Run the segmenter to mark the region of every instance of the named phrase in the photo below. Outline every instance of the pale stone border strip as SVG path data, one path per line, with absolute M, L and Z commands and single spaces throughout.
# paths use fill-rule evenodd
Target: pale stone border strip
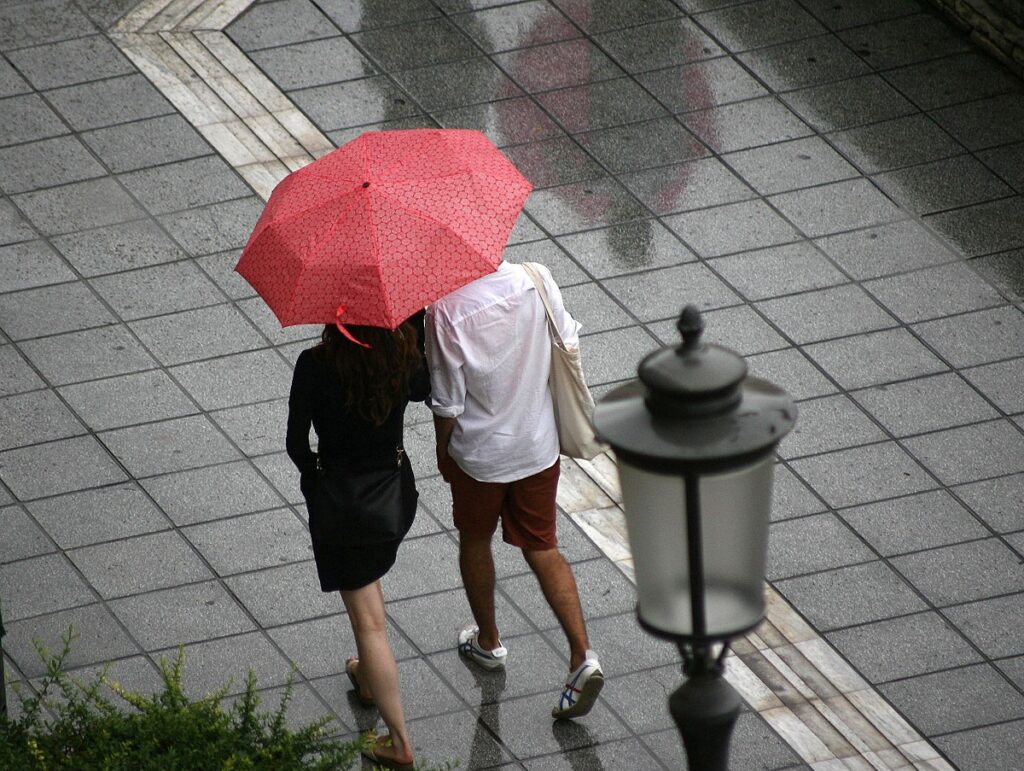
M 110 34 L 121 49 L 264 200 L 268 198 L 275 185 L 291 171 L 332 150 L 333 145 L 222 31 L 253 0 L 146 0 L 126 15 Z M 953 771 L 952 767 L 771 588 L 766 589 L 767 619 L 755 632 L 734 643 L 725 674 L 751 707 L 762 715 L 809 766 L 817 771 Z M 590 462 L 563 459 L 558 504 L 631 581 L 635 581 L 614 459 L 605 452 Z
M 726 676 L 751 707 L 762 715 L 809 766 L 817 771 L 909 771 L 914 770 L 953 771 L 952 767 L 772 588 L 766 588 L 767 618 L 756 631 L 734 642 L 732 655 L 727 659 Z M 631 580 L 635 580 L 614 461 L 606 452 L 589 462 L 563 458 L 558 504 Z

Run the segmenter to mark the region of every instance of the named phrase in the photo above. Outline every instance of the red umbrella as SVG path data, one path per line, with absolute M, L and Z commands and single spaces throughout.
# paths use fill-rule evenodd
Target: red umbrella
M 235 268 L 265 300 L 283 325 L 337 322 L 393 328 L 434 300 L 496 269 L 509 235 L 532 186 L 480 131 L 453 129 L 419 129 L 366 133 L 284 178 L 275 188 Z

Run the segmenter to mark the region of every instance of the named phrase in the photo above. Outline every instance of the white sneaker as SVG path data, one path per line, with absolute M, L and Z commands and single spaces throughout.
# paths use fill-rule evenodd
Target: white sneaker
M 504 669 L 507 652 L 506 648 L 500 645 L 496 648 L 488 651 L 480 647 L 477 642 L 479 630 L 477 626 L 471 626 L 462 630 L 458 636 L 458 649 L 460 654 L 487 670 Z
M 604 675 L 596 656 L 590 655 L 577 669 L 570 673 L 559 700 L 557 706 L 552 709 L 552 717 L 556 719 L 570 719 L 584 716 L 591 711 L 604 684 Z

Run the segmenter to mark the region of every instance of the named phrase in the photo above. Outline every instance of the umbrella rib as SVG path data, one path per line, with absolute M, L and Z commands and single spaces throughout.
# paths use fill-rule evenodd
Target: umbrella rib
M 324 207 L 324 200 L 318 200 L 313 203 L 299 210 L 292 212 L 285 216 L 275 219 L 268 226 L 275 226 L 281 224 L 286 224 L 319 207 Z M 344 195 L 349 195 L 360 188 L 357 187 Z M 340 212 L 342 214 L 346 213 L 348 206 Z M 356 200 L 352 197 L 351 201 Z M 340 194 L 337 198 L 341 198 Z

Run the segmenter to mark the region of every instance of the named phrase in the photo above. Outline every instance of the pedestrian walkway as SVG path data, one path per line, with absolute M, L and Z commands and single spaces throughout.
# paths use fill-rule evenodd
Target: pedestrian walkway
M 271 699 L 297 666 L 296 719 L 335 714 L 344 736 L 373 725 L 377 717 L 351 697 L 341 667 L 353 644 L 338 599 L 317 592 L 296 478 L 282 448 L 290 364 L 317 330 L 280 326 L 232 268 L 269 191 L 285 174 L 369 128 L 453 126 L 483 129 L 536 185 L 506 257 L 548 263 L 584 329 L 584 365 L 598 395 L 632 377 L 640 356 L 675 337 L 674 319 L 684 301 L 704 309 L 708 338 L 738 349 L 754 372 L 782 384 L 800 403 L 798 429 L 781 445 L 769 572 L 769 623 L 736 645 L 729 674 L 749 702 L 734 739 L 733 769 L 1024 768 L 1024 318 L 1024 85 L 917 0 L 839 4 L 824 0 L 526 0 L 353 1 L 50 0 L 0 5 L 0 576 L 8 680 L 38 677 L 30 639 L 54 641 L 70 622 L 82 632 L 72 663 L 89 672 L 107 660 L 122 683 L 155 688 L 154 660 L 184 642 L 190 686 L 198 695 L 253 667 Z M 451 651 L 456 628 L 470 616 L 459 586 L 447 491 L 432 469 L 432 428 L 423 409 L 411 413 L 408 442 L 422 485 L 420 517 L 385 585 L 413 738 L 421 755 L 474 768 L 679 768 L 682 754 L 664 700 L 680 678 L 675 649 L 639 631 L 612 460 L 564 464 L 560 536 L 577 572 L 588 622 L 610 679 L 596 711 L 583 722 L 552 726 L 547 714 L 567 658 L 553 619 L 517 553 L 500 551 L 500 606 L 511 663 L 504 677 L 472 671 Z

